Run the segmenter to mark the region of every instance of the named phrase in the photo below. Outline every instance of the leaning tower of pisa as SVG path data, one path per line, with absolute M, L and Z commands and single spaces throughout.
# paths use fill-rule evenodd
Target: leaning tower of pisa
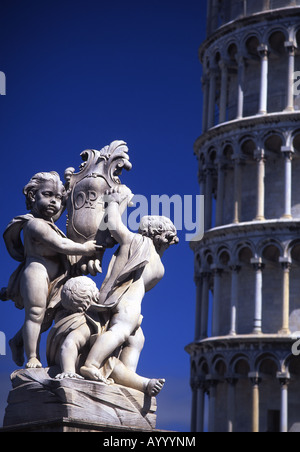
M 192 415 L 192 431 L 259 432 L 300 431 L 300 358 L 291 347 L 295 342 L 295 332 L 300 330 L 300 103 L 294 85 L 294 73 L 300 70 L 300 0 L 208 0 L 207 27 L 207 38 L 200 48 L 199 54 L 203 69 L 203 115 L 202 134 L 194 145 L 199 167 L 199 183 L 205 199 L 205 234 L 202 242 L 191 242 L 195 256 L 196 322 L 194 342 L 186 347 L 191 359 Z

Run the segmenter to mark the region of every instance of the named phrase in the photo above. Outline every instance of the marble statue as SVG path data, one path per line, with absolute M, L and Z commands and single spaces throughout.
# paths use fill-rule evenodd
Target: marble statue
M 20 265 L 11 277 L 7 287 L 1 290 L 0 297 L 3 301 L 12 300 L 17 308 L 25 310 L 25 323 L 10 342 L 13 359 L 18 366 L 23 366 L 25 352 L 27 369 L 42 369 L 39 354 L 40 334 L 50 329 L 47 340 L 47 359 L 49 368 L 57 369 L 54 379 L 58 381 L 90 381 L 110 387 L 116 385 L 138 391 L 150 397 L 156 396 L 164 386 L 165 379 L 146 378 L 137 374 L 138 361 L 144 345 L 141 308 L 143 297 L 164 277 L 163 254 L 172 245 L 178 243 L 176 228 L 167 217 L 149 216 L 142 218 L 138 233 L 131 232 L 122 221 L 122 214 L 129 205 L 133 196 L 131 190 L 120 182 L 119 178 L 123 169 L 130 170 L 132 166 L 130 162 L 126 142 L 116 141 L 99 151 L 87 150 L 81 154 L 83 162 L 78 173 L 71 167 L 65 171 L 65 186 L 56 172 L 42 172 L 34 175 L 24 189 L 28 214 L 15 217 L 5 230 L 4 239 L 8 252 Z M 106 249 L 119 245 L 109 264 L 107 273 L 99 289 L 92 278 L 102 272 L 103 258 Z M 66 209 L 68 214 L 66 236 L 55 224 Z
M 66 192 L 57 172 L 35 174 L 24 189 L 27 207 L 31 213 L 14 218 L 5 231 L 4 238 L 7 248 L 11 256 L 22 263 L 10 279 L 6 293 L 6 297 L 14 301 L 17 307 L 25 310 L 25 320 L 21 335 L 19 332 L 10 343 L 16 361 L 22 365 L 23 357 L 23 343 L 27 359 L 26 368 L 43 367 L 38 358 L 39 354 L 38 345 L 42 325 L 45 319 L 46 310 L 50 303 L 52 307 L 59 301 L 55 296 L 56 289 L 68 275 L 67 266 L 67 255 L 89 255 L 96 251 L 100 248 L 94 240 L 81 244 L 69 240 L 54 224 L 54 218 L 58 219 L 62 210 Z M 22 243 L 21 236 L 23 230 L 24 244 Z
M 147 381 L 135 374 L 143 342 L 141 307 L 141 303 L 145 293 L 154 287 L 164 275 L 164 268 L 160 258 L 170 245 L 178 242 L 176 230 L 171 221 L 163 217 L 146 217 L 142 219 L 139 234 L 135 234 L 129 231 L 122 221 L 119 207 L 126 198 L 128 203 L 132 196 L 131 192 L 125 185 L 106 191 L 108 228 L 112 236 L 120 245 L 110 263 L 107 275 L 100 289 L 97 289 L 94 282 L 84 277 L 70 279 L 65 285 L 62 292 L 62 305 L 67 310 L 62 321 L 60 312 L 58 322 L 49 334 L 48 341 L 48 349 L 51 357 L 54 349 L 57 356 L 56 348 L 52 343 L 57 335 L 61 339 L 64 331 L 69 332 L 59 347 L 58 357 L 52 363 L 52 359 L 48 358 L 51 364 L 60 363 L 63 372 L 57 377 L 85 378 L 111 384 L 108 376 L 112 375 L 113 380 L 121 384 L 127 381 L 127 385 L 156 395 L 163 386 L 164 379 Z M 84 348 L 89 343 L 91 345 L 83 366 L 76 370 L 76 364 L 80 349 Z M 114 370 L 107 363 L 113 355 L 114 359 L 117 350 L 118 363 Z M 100 324 L 93 333 L 95 326 L 100 320 Z M 72 323 L 72 333 L 69 326 L 70 319 Z M 92 345 L 90 340 L 93 336 Z
M 84 379 L 79 357 L 83 360 L 90 348 L 95 346 L 97 339 L 107 331 L 111 318 L 108 312 L 99 312 L 99 291 L 94 281 L 86 276 L 81 276 L 69 280 L 64 286 L 62 293 L 62 305 L 64 309 L 60 311 L 55 325 L 49 333 L 47 347 L 47 359 L 49 365 L 59 365 L 62 372 L 56 375 L 56 379 L 70 378 L 75 379 Z M 138 390 L 152 396 L 157 395 L 165 384 L 165 379 L 149 379 L 139 376 L 136 371 L 139 356 L 144 344 L 144 338 L 139 326 L 121 346 L 108 356 L 101 368 L 102 375 L 100 381 L 109 385 L 115 383 Z
M 160 281 L 164 274 L 164 268 L 160 258 L 170 245 L 178 242 L 176 230 L 171 221 L 163 217 L 146 217 L 142 219 L 139 234 L 135 234 L 129 231 L 122 221 L 119 209 L 119 205 L 127 198 L 131 198 L 131 191 L 121 186 L 107 192 L 108 207 L 107 208 L 108 228 L 112 236 L 120 245 L 110 264 L 107 276 L 100 290 L 99 297 L 99 304 L 110 308 L 111 316 L 108 330 L 98 337 L 89 354 L 84 365 L 80 370 L 81 374 L 90 379 L 106 381 L 100 369 L 105 360 L 120 346 L 128 340 L 132 333 L 140 328 L 141 320 L 141 303 L 145 293 L 151 289 Z M 131 361 L 131 357 L 127 358 Z

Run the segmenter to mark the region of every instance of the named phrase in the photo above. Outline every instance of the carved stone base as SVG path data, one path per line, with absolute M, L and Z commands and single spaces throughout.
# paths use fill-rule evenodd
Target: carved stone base
M 80 425 L 84 431 L 121 431 L 125 429 L 143 431 L 154 431 L 156 424 L 156 400 L 136 390 L 117 385 L 106 385 L 102 383 L 83 380 L 75 380 L 71 379 L 57 380 L 53 378 L 59 370 L 51 367 L 50 369 L 24 369 L 16 371 L 11 375 L 11 379 L 13 388 L 10 392 L 8 398 L 8 405 L 6 409 L 3 426 L 10 429 L 18 426 L 26 431 L 26 425 L 35 432 L 40 424 L 40 429 L 45 431 L 45 427 L 52 425 L 52 432 L 54 425 L 59 425 L 60 431 L 69 431 L 66 426 L 74 427 L 77 432 Z

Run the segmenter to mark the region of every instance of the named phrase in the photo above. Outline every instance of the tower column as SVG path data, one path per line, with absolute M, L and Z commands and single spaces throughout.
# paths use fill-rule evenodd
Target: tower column
M 218 28 L 218 10 L 219 6 L 218 4 L 218 0 L 212 0 L 211 15 L 211 30 L 214 31 Z
M 206 378 L 208 383 L 209 391 L 209 412 L 208 425 L 208 429 L 209 433 L 211 433 L 215 431 L 215 413 L 216 397 L 216 393 L 218 381 L 218 378 L 213 378 L 215 377 L 211 375 L 207 375 Z
M 190 385 L 192 390 L 192 400 L 191 419 L 191 432 L 196 432 L 197 430 L 197 379 L 196 377 L 192 377 L 190 381 Z
M 244 102 L 244 88 L 245 68 L 245 64 L 244 57 L 240 54 L 237 58 L 238 68 L 238 86 L 237 107 L 237 119 L 239 119 L 243 118 Z
M 212 275 L 208 272 L 203 272 L 202 275 L 203 280 L 202 285 L 202 295 L 201 304 L 202 302 L 201 311 L 201 322 L 200 327 L 201 325 L 200 335 L 201 339 L 206 338 L 207 336 L 208 326 L 208 322 L 209 300 L 209 283 L 210 275 Z
M 202 275 L 196 275 L 195 277 L 196 291 L 196 312 L 195 333 L 195 340 L 196 342 L 200 340 L 201 338 L 201 319 L 202 299 L 202 291 L 203 293 L 202 286 L 203 280 Z
M 219 123 L 224 123 L 226 120 L 227 99 L 228 77 L 228 68 L 227 64 L 224 60 L 220 60 L 219 66 L 221 70 L 221 91 L 220 96 L 219 117 Z
M 261 258 L 254 258 L 250 260 L 255 272 L 255 310 L 254 315 L 253 334 L 262 334 L 262 289 L 263 285 L 262 274 L 264 267 L 264 265 Z
M 197 416 L 196 431 L 202 433 L 204 430 L 204 416 L 205 396 L 205 382 L 203 379 L 199 378 L 197 380 Z
M 208 118 L 207 111 L 208 113 L 207 107 L 208 109 L 209 91 L 209 79 L 207 75 L 204 75 L 202 79 L 203 100 L 203 108 L 202 125 L 202 129 L 203 133 L 207 131 L 208 125 Z
M 255 156 L 257 163 L 257 212 L 255 220 L 258 221 L 265 221 L 265 154 L 264 149 L 261 148 L 256 151 Z
M 216 267 L 218 266 L 213 265 L 211 268 L 214 276 L 214 283 L 213 304 L 213 308 L 212 329 L 212 336 L 215 336 L 214 337 L 219 335 L 219 319 L 220 307 L 221 285 L 221 281 L 223 270 L 223 269 Z
M 214 171 L 212 167 L 208 167 L 205 171 L 206 178 L 205 191 L 205 230 L 207 230 L 211 229 L 212 221 L 212 205 L 213 183 L 213 179 Z
M 204 172 L 202 168 L 199 168 L 199 180 L 198 178 L 200 189 L 200 194 L 204 196 L 206 195 L 206 178 Z
M 223 222 L 224 204 L 225 179 L 225 174 L 226 166 L 222 160 L 221 158 L 218 163 L 218 181 L 217 192 L 216 213 L 216 227 L 221 226 Z
M 287 104 L 286 111 L 294 111 L 294 83 L 295 61 L 295 46 L 293 42 L 291 41 L 287 41 L 289 42 L 285 42 L 285 47 L 288 53 L 288 65 L 287 98 Z
M 268 87 L 268 58 L 269 60 L 268 53 L 268 46 L 262 44 L 257 49 L 261 59 L 261 72 L 260 89 L 260 93 L 259 114 L 262 115 L 267 114 L 267 109 Z
M 229 334 L 232 335 L 236 335 L 237 331 L 237 316 L 238 296 L 238 292 L 239 288 L 238 283 L 239 273 L 241 269 L 241 266 L 237 265 L 232 265 L 230 268 L 232 273 L 231 288 L 231 326 Z
M 292 219 L 292 167 L 292 163 L 294 152 L 293 148 L 291 147 L 282 147 L 281 150 L 284 156 L 285 162 L 285 191 L 284 189 L 285 197 L 285 211 L 283 217 L 283 218 L 288 219 Z
M 290 294 L 290 272 L 292 264 L 290 259 L 286 258 L 280 258 L 280 262 L 282 267 L 283 272 L 282 293 L 282 327 L 278 334 L 290 334 L 289 323 L 289 316 Z
M 281 388 L 281 402 L 280 423 L 280 431 L 283 432 L 288 432 L 288 386 L 290 379 L 290 374 L 287 372 L 283 373 L 279 372 L 277 374 L 277 378 L 279 381 Z
M 252 385 L 252 432 L 255 433 L 259 432 L 259 385 L 261 381 L 261 379 L 258 373 L 256 372 L 252 372 L 248 375 Z
M 230 376 L 226 378 L 226 381 L 228 385 L 228 398 L 227 402 L 228 412 L 228 432 L 230 433 L 234 432 L 235 414 L 235 407 L 236 389 L 236 385 L 238 381 L 238 379 L 234 377 Z
M 211 68 L 209 72 L 209 90 L 208 111 L 208 121 L 207 128 L 209 129 L 213 127 L 215 122 L 215 110 L 216 90 L 216 84 L 217 72 L 216 68 Z
M 241 210 L 242 188 L 242 168 L 243 160 L 238 156 L 234 157 L 233 156 L 234 162 L 234 214 L 233 223 L 237 225 L 240 221 L 241 215 Z

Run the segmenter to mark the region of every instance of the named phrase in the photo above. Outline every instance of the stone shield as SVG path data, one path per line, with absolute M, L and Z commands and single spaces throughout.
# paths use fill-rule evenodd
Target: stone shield
M 106 248 L 111 247 L 115 244 L 108 230 L 103 223 L 105 215 L 105 201 L 104 199 L 106 190 L 116 187 L 121 184 L 119 177 L 123 169 L 130 170 L 132 166 L 129 160 L 128 149 L 125 142 L 121 141 L 115 141 L 100 151 L 94 150 L 86 150 L 81 155 L 83 161 L 79 173 L 75 173 L 73 168 L 66 170 L 65 176 L 69 193 L 67 205 L 68 214 L 67 233 L 68 238 L 76 242 L 83 243 L 89 240 L 97 240 L 97 244 L 101 245 Z

